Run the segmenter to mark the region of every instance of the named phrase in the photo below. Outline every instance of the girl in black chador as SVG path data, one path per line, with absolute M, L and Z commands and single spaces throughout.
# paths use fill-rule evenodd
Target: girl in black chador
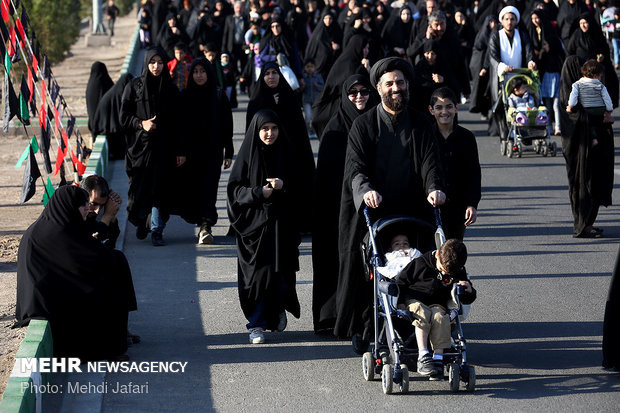
M 314 158 L 302 112 L 300 99 L 295 94 L 280 71 L 276 63 L 269 62 L 263 66 L 255 91 L 248 105 L 246 120 L 246 128 L 250 124 L 255 114 L 262 109 L 272 109 L 281 121 L 281 125 L 290 139 L 291 154 L 300 172 L 300 186 L 291 190 L 300 192 L 299 198 L 300 202 L 296 207 L 300 217 L 305 217 L 309 219 L 301 219 L 300 230 L 304 232 L 310 232 L 310 219 L 312 208 L 312 191 L 309 189 L 313 187 L 315 166 Z
M 217 81 L 214 68 L 205 58 L 201 57 L 192 62 L 187 88 L 181 92 L 181 112 L 185 120 L 181 125 L 182 134 L 185 138 L 187 153 L 187 161 L 185 165 L 177 169 L 179 179 L 175 179 L 178 194 L 175 198 L 179 214 L 188 222 L 201 226 L 198 238 L 198 244 L 209 244 L 213 242 L 211 227 L 216 224 L 218 217 L 216 206 L 218 186 L 222 167 L 227 170 L 231 165 L 234 150 L 232 141 L 233 129 L 232 113 L 229 102 L 223 90 L 217 87 Z
M 259 344 L 265 341 L 264 330 L 284 331 L 287 323 L 286 310 L 299 319 L 300 307 L 295 288 L 295 274 L 299 269 L 298 257 L 300 240 L 295 223 L 301 219 L 297 212 L 298 201 L 295 189 L 299 184 L 296 165 L 288 136 L 278 116 L 272 110 L 261 110 L 254 115 L 232 169 L 227 187 L 228 215 L 237 239 L 238 263 L 238 285 L 241 307 L 248 321 L 246 326 L 250 333 L 250 343 Z
M 129 179 L 128 209 L 128 218 L 137 228 L 136 237 L 143 240 L 147 235 L 150 227 L 153 246 L 165 245 L 162 234 L 169 215 L 167 202 L 171 202 L 169 192 L 172 185 L 171 178 L 172 170 L 185 162 L 185 150 L 176 123 L 178 118 L 179 92 L 172 82 L 164 60 L 165 52 L 159 47 L 146 50 L 142 74 L 127 85 L 123 94 L 121 108 L 121 121 L 128 134 L 128 141 L 126 157 L 126 168 Z M 150 224 L 146 219 L 151 214 Z

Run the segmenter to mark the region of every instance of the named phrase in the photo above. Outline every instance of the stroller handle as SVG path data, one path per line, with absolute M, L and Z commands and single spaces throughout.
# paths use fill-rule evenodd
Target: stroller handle
M 373 226 L 372 225 L 370 217 L 370 210 L 368 206 L 365 206 L 363 212 L 366 221 L 366 225 L 369 227 Z
M 442 222 L 441 217 L 440 210 L 438 207 L 434 207 L 434 212 L 436 224 L 437 227 L 442 227 Z

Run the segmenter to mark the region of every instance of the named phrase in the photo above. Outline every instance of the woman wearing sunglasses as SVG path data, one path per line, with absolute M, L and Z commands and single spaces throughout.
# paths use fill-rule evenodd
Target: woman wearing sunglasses
M 339 110 L 328 123 L 322 135 L 319 148 L 316 175 L 314 223 L 313 234 L 313 269 L 314 273 L 313 290 L 313 316 L 315 332 L 328 332 L 333 328 L 336 315 L 336 290 L 339 268 L 338 245 L 338 237 L 340 201 L 348 136 L 353 121 L 360 115 L 377 105 L 380 100 L 366 75 L 352 75 L 343 83 Z

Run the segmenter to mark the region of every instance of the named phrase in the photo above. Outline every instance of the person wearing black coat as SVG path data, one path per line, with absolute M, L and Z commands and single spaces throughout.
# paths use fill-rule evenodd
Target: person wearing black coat
M 314 59 L 316 67 L 316 71 L 321 75 L 326 80 L 334 63 L 342 50 L 342 40 L 343 36 L 342 31 L 335 20 L 335 15 L 330 9 L 325 8 L 321 15 L 321 19 L 312 33 L 305 51 L 305 57 Z
M 298 212 L 299 199 L 294 188 L 300 184 L 297 178 L 296 158 L 287 134 L 278 116 L 272 110 L 260 110 L 253 117 L 247 130 L 245 138 L 232 168 L 227 187 L 227 204 L 229 220 L 237 239 L 238 275 L 238 288 L 241 307 L 248 322 L 246 326 L 250 333 L 250 344 L 264 343 L 264 330 L 284 331 L 287 323 L 286 310 L 296 318 L 300 318 L 300 307 L 295 288 L 295 274 L 299 269 L 299 249 L 300 239 L 294 223 L 300 219 Z
M 128 137 L 126 159 L 126 169 L 129 180 L 128 202 L 127 207 L 129 221 L 137 227 L 136 237 L 144 240 L 150 228 L 152 241 L 155 246 L 164 245 L 162 235 L 168 215 L 167 210 L 171 201 L 169 191 L 172 186 L 171 178 L 172 170 L 185 162 L 185 151 L 182 138 L 176 125 L 178 119 L 179 99 L 179 91 L 172 82 L 162 57 L 166 54 L 161 48 L 157 47 L 146 50 L 141 76 L 133 79 L 125 88 L 122 99 L 120 117 Z M 147 224 L 147 217 L 151 213 L 151 222 Z
M 613 369 L 620 372 L 620 354 L 617 350 L 620 337 L 620 248 L 619 248 L 614 269 L 612 275 L 605 307 L 603 328 L 602 351 L 603 355 L 602 366 L 607 369 Z
M 127 348 L 127 334 L 128 312 L 137 310 L 137 306 L 131 273 L 128 263 L 122 252 L 106 246 L 93 237 L 89 232 L 85 222 L 89 209 L 89 195 L 86 190 L 73 186 L 61 186 L 54 193 L 41 215 L 26 231 L 21 239 L 18 253 L 17 278 L 16 327 L 27 326 L 32 319 L 43 319 L 49 321 L 53 337 L 53 357 L 79 357 L 82 362 L 117 358 L 124 355 Z
M 244 12 L 242 2 L 236 2 L 234 6 L 234 14 L 227 16 L 225 20 L 223 31 L 221 49 L 222 53 L 227 53 L 232 56 L 234 66 L 240 73 L 246 65 L 248 58 L 244 50 L 245 40 L 245 33 L 250 29 L 250 23 L 248 15 Z
M 444 175 L 446 198 L 446 202 L 441 208 L 441 214 L 444 232 L 447 239 L 456 238 L 462 240 L 464 236 L 466 227 L 476 222 L 478 205 L 481 198 L 481 171 L 476 140 L 474 135 L 468 130 L 458 125 L 456 117 L 458 110 L 458 103 L 456 95 L 449 88 L 439 88 L 432 94 L 428 108 L 435 121 L 433 127 L 433 132 L 437 143 Z
M 369 80 L 367 75 L 352 75 L 343 83 L 339 110 L 330 120 L 325 129 L 321 138 L 318 153 L 315 188 L 315 198 L 319 196 L 324 200 L 320 205 L 315 204 L 312 244 L 313 278 L 313 297 L 312 302 L 314 331 L 318 332 L 333 329 L 336 316 L 336 292 L 338 281 L 339 259 L 338 251 L 340 199 L 341 195 L 348 135 L 354 120 L 360 115 L 374 108 L 378 102 L 378 97 Z
M 573 33 L 579 28 L 579 16 L 588 11 L 587 7 L 582 0 L 566 0 L 560 3 L 557 16 L 557 23 L 560 37 L 564 45 L 567 46 Z
M 183 27 L 179 23 L 176 16 L 172 13 L 169 13 L 166 18 L 166 22 L 160 30 L 158 38 L 159 42 L 158 44 L 162 47 L 167 54 L 168 57 L 174 57 L 174 49 L 177 44 L 182 43 L 187 45 L 190 44 L 190 38 Z
M 594 59 L 603 65 L 605 69 L 603 82 L 607 88 L 613 104 L 614 108 L 618 106 L 620 92 L 619 87 L 618 77 L 614 68 L 613 61 L 608 42 L 605 38 L 599 25 L 596 21 L 591 13 L 584 13 L 578 17 L 578 27 L 572 35 L 566 49 L 567 55 L 577 55 L 587 60 Z
M 357 35 L 352 37 L 348 45 L 334 63 L 326 80 L 325 85 L 320 95 L 313 104 L 312 125 L 318 136 L 322 136 L 322 133 L 327 123 L 333 114 L 338 110 L 340 102 L 342 83 L 350 76 L 356 74 L 367 74 L 370 67 L 370 63 L 368 58 L 369 44 L 368 38 L 363 35 Z
M 372 284 L 366 275 L 360 246 L 367 229 L 363 214 L 364 207 L 369 206 L 373 220 L 393 214 L 409 215 L 432 222 L 432 208 L 445 202 L 445 194 L 441 191 L 442 181 L 439 157 L 434 139 L 430 133 L 431 127 L 425 115 L 407 106 L 408 86 L 413 77 L 411 64 L 400 58 L 392 57 L 380 60 L 371 69 L 371 84 L 375 85 L 383 101 L 373 109 L 361 115 L 353 122 L 349 136 L 346 154 L 339 223 L 339 273 L 337 291 L 337 316 L 333 333 L 338 337 L 352 337 L 355 351 L 361 354 L 367 350 L 368 341 L 373 333 L 372 302 Z M 429 239 L 423 242 L 422 250 L 434 241 Z
M 295 158 L 295 164 L 299 171 L 299 179 L 300 185 L 290 190 L 301 192 L 295 196 L 301 202 L 296 206 L 299 217 L 307 217 L 308 219 L 299 219 L 297 224 L 301 232 L 310 232 L 311 220 L 310 221 L 313 200 L 311 188 L 313 187 L 315 167 L 314 158 L 299 98 L 293 91 L 280 71 L 276 63 L 267 63 L 262 68 L 260 76 L 247 109 L 246 120 L 246 128 L 250 126 L 251 121 L 256 113 L 262 109 L 271 109 L 277 114 L 282 128 L 286 131 L 291 146 L 290 150 Z
M 291 68 L 298 79 L 302 77 L 302 67 L 298 47 L 293 34 L 282 18 L 278 18 L 271 21 L 269 27 L 264 36 L 261 38 L 259 52 L 263 63 L 275 62 L 278 54 L 282 53 L 286 56 Z
M 122 96 L 125 88 L 130 82 L 133 76 L 129 73 L 124 73 L 118 80 L 111 89 L 106 92 L 100 100 L 95 113 L 93 121 L 93 136 L 105 135 L 107 139 L 109 150 L 109 157 L 112 159 L 124 159 L 126 148 L 126 137 L 125 130 L 121 122 L 120 115 Z
M 433 11 L 428 19 L 429 23 L 427 30 L 422 37 L 418 37 L 407 49 L 407 54 L 411 62 L 416 62 L 419 56 L 420 60 L 424 51 L 424 44 L 429 40 L 436 40 L 438 43 L 438 61 L 449 71 L 453 74 L 456 79 L 459 90 L 454 91 L 459 95 L 462 94 L 469 98 L 471 92 L 469 78 L 467 68 L 464 57 L 460 53 L 460 43 L 453 28 L 447 24 L 447 19 L 445 14 L 440 11 Z
M 614 153 L 613 130 L 611 124 L 605 123 L 598 131 L 598 144 L 593 147 L 589 130 L 588 118 L 584 110 L 578 104 L 569 114 L 566 109 L 573 83 L 581 78 L 581 67 L 586 60 L 578 56 L 569 56 L 565 61 L 561 75 L 560 102 L 560 110 L 562 129 L 562 152 L 565 159 L 568 178 L 569 198 L 574 219 L 573 228 L 573 237 L 582 238 L 600 237 L 602 230 L 593 226 L 601 205 L 606 207 L 612 204 L 612 196 L 614 176 Z
M 496 16 L 492 15 L 488 15 L 485 19 L 483 26 L 476 36 L 469 67 L 472 78 L 472 92 L 470 98 L 470 107 L 469 111 L 472 113 L 480 113 L 485 120 L 491 107 L 491 96 L 489 88 L 489 71 L 490 73 L 488 54 L 488 41 L 491 33 L 499 22 Z
M 217 80 L 214 68 L 205 57 L 199 57 L 192 62 L 187 87 L 181 93 L 181 114 L 184 120 L 180 122 L 180 131 L 184 139 L 187 156 L 185 164 L 174 170 L 175 207 L 169 213 L 180 215 L 186 221 L 200 226 L 198 237 L 198 244 L 209 244 L 213 242 L 212 227 L 217 223 L 218 215 L 216 207 L 218 187 L 222 167 L 227 170 L 231 166 L 234 149 L 232 141 L 233 130 L 232 111 L 225 92 L 217 86 Z
M 406 56 L 406 50 L 409 44 L 409 40 L 413 22 L 412 11 L 406 4 L 397 11 L 394 11 L 385 25 L 382 32 L 382 42 L 386 50 L 386 56 L 397 56 L 405 58 Z
M 494 105 L 498 101 L 499 81 L 499 75 L 515 68 L 536 68 L 535 58 L 527 30 L 518 26 L 520 19 L 520 14 L 514 6 L 506 6 L 501 11 L 499 15 L 500 27 L 492 32 L 489 39 L 488 52 L 490 75 L 490 84 L 492 100 Z M 504 139 L 507 135 L 504 108 L 503 104 L 498 104 L 494 109 L 489 128 L 489 135 L 498 135 Z
M 86 89 L 86 102 L 88 117 L 88 127 L 91 132 L 93 132 L 94 126 L 94 119 L 97 108 L 103 96 L 114 84 L 108 73 L 106 65 L 99 61 L 97 61 L 92 64 L 89 78 Z

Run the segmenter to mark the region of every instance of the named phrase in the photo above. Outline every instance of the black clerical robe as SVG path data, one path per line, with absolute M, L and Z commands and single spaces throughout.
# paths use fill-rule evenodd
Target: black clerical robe
M 357 333 L 362 333 L 365 339 L 370 339 L 372 331 L 372 286 L 365 273 L 360 246 L 366 230 L 363 214 L 364 205 L 363 194 L 374 189 L 384 197 L 381 206 L 372 212 L 373 221 L 387 215 L 400 214 L 418 217 L 432 222 L 432 209 L 426 198 L 429 193 L 443 188 L 436 144 L 431 134 L 431 125 L 421 113 L 409 108 L 393 118 L 380 105 L 356 119 L 349 134 L 340 215 L 340 237 L 339 244 L 340 266 L 337 294 L 337 317 L 334 333 L 340 337 L 350 337 Z M 432 248 L 432 240 L 425 240 L 427 245 L 417 246 L 425 250 Z

